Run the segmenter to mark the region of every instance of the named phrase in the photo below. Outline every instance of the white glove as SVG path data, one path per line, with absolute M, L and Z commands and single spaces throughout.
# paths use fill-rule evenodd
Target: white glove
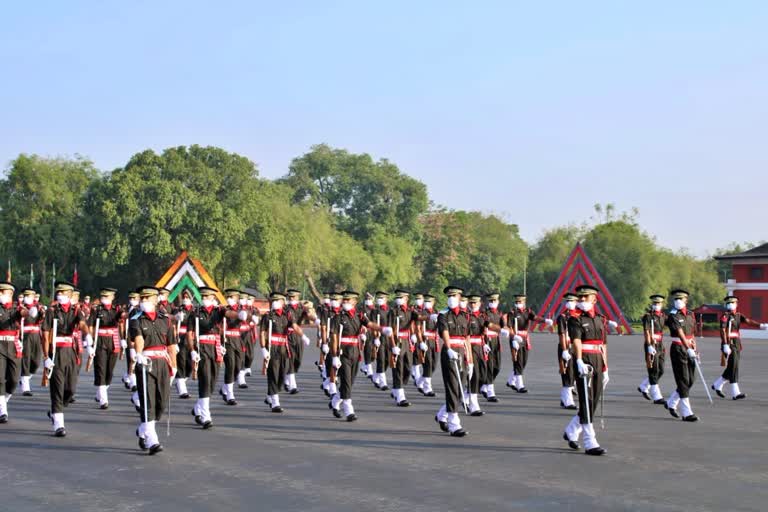
M 91 334 L 89 332 L 86 336 L 85 341 L 85 346 L 87 347 L 91 347 L 93 344 L 93 338 Z
M 429 321 L 432 323 L 437 322 L 438 316 L 438 314 L 436 313 L 434 313 L 429 316 Z
M 468 363 L 467 368 L 468 379 L 471 379 L 473 374 L 474 368 L 474 364 L 469 364 Z
M 567 363 L 568 362 L 573 358 L 568 350 L 563 350 L 561 354 L 561 357 L 563 361 Z
M 520 344 L 523 340 L 519 335 L 515 335 L 512 341 L 512 343 L 513 349 L 517 350 L 520 348 Z
M 328 344 L 323 344 L 321 348 L 321 349 L 324 354 L 328 354 L 330 349 Z
M 419 349 L 423 352 L 425 352 L 428 350 L 428 346 L 427 343 L 423 342 L 422 341 L 419 345 Z
M 242 310 L 238 312 L 238 319 L 241 321 L 246 321 L 248 316 L 248 315 L 247 311 Z
M 697 356 L 695 350 L 692 348 L 688 348 L 687 350 L 687 354 L 689 358 L 696 359 Z
M 87 350 L 89 358 L 93 358 L 95 356 L 96 350 L 93 346 L 89 345 L 87 346 Z
M 388 326 L 383 326 L 385 327 L 382 327 L 381 331 L 384 336 L 392 336 L 393 332 L 393 330 L 392 328 Z
M 605 389 L 610 379 L 609 376 L 607 369 L 604 373 L 603 371 L 603 390 Z
M 551 327 L 553 324 L 553 320 L 550 318 L 548 318 L 544 321 L 547 326 L 547 327 Z
M 378 348 L 381 344 L 381 342 L 379 338 L 375 338 L 377 339 L 374 339 L 374 346 Z
M 131 348 L 129 354 L 130 359 L 135 362 L 136 362 L 136 352 L 134 348 Z
M 337 356 L 332 358 L 332 366 L 337 369 L 341 367 L 341 361 L 339 357 Z
M 227 351 L 227 349 L 225 345 L 222 345 L 221 348 L 221 354 L 222 356 L 226 355 Z
M 484 344 L 483 349 L 484 353 L 486 354 L 490 353 L 492 349 L 490 345 L 488 344 Z
M 509 329 L 505 328 L 502 328 L 499 334 L 501 338 L 505 339 L 509 339 L 510 335 L 510 333 Z
M 764 323 L 760 324 L 760 329 L 764 330 L 768 330 L 768 323 Z
M 184 313 L 181 311 L 180 311 L 176 314 L 176 318 L 177 322 L 183 322 L 184 318 Z
M 310 338 L 304 334 L 305 335 L 302 335 L 301 339 L 305 347 L 310 345 Z
M 257 316 L 255 316 L 253 321 L 255 325 L 259 326 L 260 318 Z
M 34 306 L 30 308 L 28 312 L 30 318 L 35 318 L 37 317 L 39 312 L 37 307 L 35 306 Z
M 725 355 L 728 356 L 732 353 L 732 349 L 731 349 L 730 345 L 726 344 L 724 346 L 723 344 L 722 350 Z
M 121 339 L 120 342 L 121 349 L 125 350 L 128 347 L 127 340 L 123 339 Z
M 448 348 L 447 353 L 449 360 L 458 360 L 459 358 L 459 353 L 450 348 Z
M 657 352 L 653 345 L 648 345 L 647 349 L 646 349 L 648 354 L 653 355 L 655 355 Z
M 367 335 L 363 333 L 359 336 L 360 341 L 364 343 L 367 341 Z
M 52 359 L 50 358 L 46 358 L 44 361 L 44 368 L 49 370 L 53 368 L 54 367 L 54 363 Z
M 170 377 L 170 379 L 171 383 L 172 383 L 176 376 L 178 372 L 177 368 L 173 367 L 172 368 L 172 373 Z
M 262 355 L 263 359 L 269 359 L 270 355 L 269 351 L 266 347 L 262 347 L 261 350 Z
M 609 320 L 608 323 L 609 327 L 614 328 L 612 329 L 617 329 L 618 325 L 617 322 L 613 321 L 614 320 Z
M 314 324 L 315 322 L 315 325 L 319 327 L 321 324 L 321 320 L 318 318 L 316 318 Z
M 391 350 L 393 355 L 397 357 L 398 356 L 400 355 L 401 351 L 400 347 L 398 346 L 394 346 Z
M 192 362 L 195 363 L 199 363 L 201 360 L 200 356 L 197 352 L 193 350 L 190 354 Z
M 576 362 L 577 368 L 580 376 L 585 376 L 588 374 L 588 370 L 587 365 L 585 365 L 582 359 L 577 359 Z
M 411 334 L 410 338 L 410 342 L 413 344 L 417 343 L 418 342 L 418 338 L 416 334 Z
M 137 365 L 147 366 L 149 362 L 149 359 L 140 354 L 137 353 L 134 358 Z

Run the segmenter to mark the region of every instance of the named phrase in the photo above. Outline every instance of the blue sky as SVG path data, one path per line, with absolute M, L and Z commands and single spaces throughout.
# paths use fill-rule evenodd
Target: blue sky
M 764 2 L 397 2 L 153 2 L 50 2 L 17 2 L 2 8 L 0 104 L 0 162 L 4 166 L 21 152 L 54 155 L 83 154 L 107 171 L 124 164 L 135 151 L 196 143 L 216 145 L 252 158 L 266 177 L 283 176 L 291 160 L 319 142 L 393 160 L 405 172 L 427 183 L 431 199 L 447 207 L 495 212 L 520 225 L 522 236 L 533 243 L 547 227 L 589 219 L 594 203 L 614 202 L 620 211 L 638 207 L 640 224 L 668 248 L 686 247 L 702 256 L 732 241 L 768 239 L 768 157 L 766 139 L 768 120 L 768 3 Z

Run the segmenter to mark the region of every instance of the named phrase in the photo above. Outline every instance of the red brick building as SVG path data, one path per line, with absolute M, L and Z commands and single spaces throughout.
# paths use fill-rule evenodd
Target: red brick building
M 732 263 L 732 278 L 725 283 L 728 294 L 737 296 L 739 300 L 739 309 L 742 313 L 758 322 L 768 323 L 768 243 L 738 254 L 715 257 L 716 260 Z M 748 335 L 757 338 L 768 338 L 768 331 L 751 330 Z

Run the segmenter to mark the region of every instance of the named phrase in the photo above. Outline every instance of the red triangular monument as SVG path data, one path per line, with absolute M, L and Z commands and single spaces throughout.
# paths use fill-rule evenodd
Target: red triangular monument
M 632 329 L 602 278 L 579 242 L 575 247 L 568 257 L 555 282 L 548 294 L 539 312 L 542 317 L 549 318 L 555 318 L 562 310 L 562 296 L 566 293 L 581 285 L 589 285 L 596 286 L 601 292 L 598 297 L 597 311 L 606 316 L 610 320 L 617 322 L 623 329 L 625 334 L 632 334 Z M 541 328 L 537 324 L 536 329 Z

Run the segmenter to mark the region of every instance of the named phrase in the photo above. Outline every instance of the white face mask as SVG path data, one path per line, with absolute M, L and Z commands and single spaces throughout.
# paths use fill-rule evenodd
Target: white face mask
M 105 306 L 110 306 L 112 303 L 112 299 L 107 297 L 102 297 L 100 300 L 101 304 Z
M 187 298 L 184 298 L 182 302 L 184 306 L 191 306 L 192 304 L 192 300 Z
M 277 310 L 282 309 L 283 303 L 283 301 L 277 300 L 276 300 L 271 303 L 271 306 L 273 310 Z
M 237 301 L 235 298 L 231 297 L 228 298 L 227 299 L 227 304 L 230 306 L 234 306 L 237 302 Z
M 253 304 L 253 300 L 252 299 L 248 299 L 247 301 L 247 305 L 250 306 L 254 305 Z
M 676 299 L 674 302 L 674 307 L 678 310 L 685 308 L 686 304 L 684 300 L 682 299 Z
M 368 299 L 366 300 L 365 301 L 365 305 L 369 307 L 372 307 L 373 305 L 373 300 Z
M 129 302 L 130 306 L 134 308 L 138 306 L 139 305 L 139 301 L 136 299 L 130 299 Z
M 660 304 L 654 304 L 652 307 L 653 311 L 658 312 L 662 310 L 662 305 Z
M 424 299 L 416 299 L 416 305 L 420 307 L 422 307 L 424 304 Z
M 480 305 L 478 304 L 473 304 L 471 307 L 471 311 L 474 312 L 478 312 L 480 309 Z
M 574 310 L 576 307 L 576 301 L 566 301 L 565 304 L 565 306 L 567 310 Z
M 425 302 L 425 309 L 430 310 L 432 310 L 434 306 L 434 303 L 432 302 Z
M 581 301 L 578 306 L 581 310 L 587 312 L 593 309 L 593 303 L 592 303 L 588 301 Z
M 386 302 L 384 298 L 377 298 L 376 300 L 376 304 L 379 306 L 383 306 L 385 303 Z
M 247 304 L 247 300 L 245 299 L 240 299 L 239 301 L 239 305 L 242 306 L 246 306 Z
M 30 296 L 25 296 L 23 300 L 25 305 L 30 305 L 34 304 L 35 300 L 34 297 Z
M 167 302 L 168 300 L 168 296 L 164 295 L 160 295 L 159 297 L 158 295 L 158 302 Z
M 354 309 L 354 305 L 351 303 L 344 303 L 342 306 L 344 310 L 348 312 L 353 310 Z
M 332 300 L 331 303 L 331 307 L 335 309 L 339 308 L 340 306 L 340 301 L 338 300 Z
M 57 295 L 57 302 L 61 304 L 69 304 L 71 301 L 71 297 L 62 294 L 58 294 L 60 295 Z
M 202 301 L 203 306 L 206 308 L 212 307 L 214 305 L 214 301 L 212 299 L 208 298 L 203 298 Z
M 8 294 L 4 293 L 0 296 L 0 303 L 4 304 L 8 304 L 12 302 L 13 298 L 12 294 Z
M 330 305 L 331 303 L 330 299 L 324 299 L 323 302 L 326 305 Z
M 155 304 L 152 304 L 154 303 L 147 301 L 143 301 L 145 302 L 141 302 L 140 306 L 142 311 L 147 313 L 151 313 L 155 311 Z
M 467 309 L 468 303 L 468 301 L 463 300 L 461 301 L 460 302 L 460 307 L 463 309 Z
M 406 299 L 400 298 L 396 298 L 395 300 L 395 304 L 398 306 L 402 306 L 404 304 L 404 300 Z
M 489 307 L 494 310 L 498 308 L 499 304 L 497 301 L 491 301 L 493 302 L 489 302 Z
M 515 307 L 519 310 L 521 310 L 525 309 L 525 303 L 515 303 Z
M 452 296 L 447 298 L 447 304 L 450 309 L 454 309 L 460 306 L 460 300 L 458 297 Z
M 726 309 L 729 311 L 735 311 L 737 308 L 737 304 L 735 303 L 730 303 L 726 304 Z
M 298 300 L 290 300 L 289 303 L 292 306 L 297 306 L 299 304 Z

